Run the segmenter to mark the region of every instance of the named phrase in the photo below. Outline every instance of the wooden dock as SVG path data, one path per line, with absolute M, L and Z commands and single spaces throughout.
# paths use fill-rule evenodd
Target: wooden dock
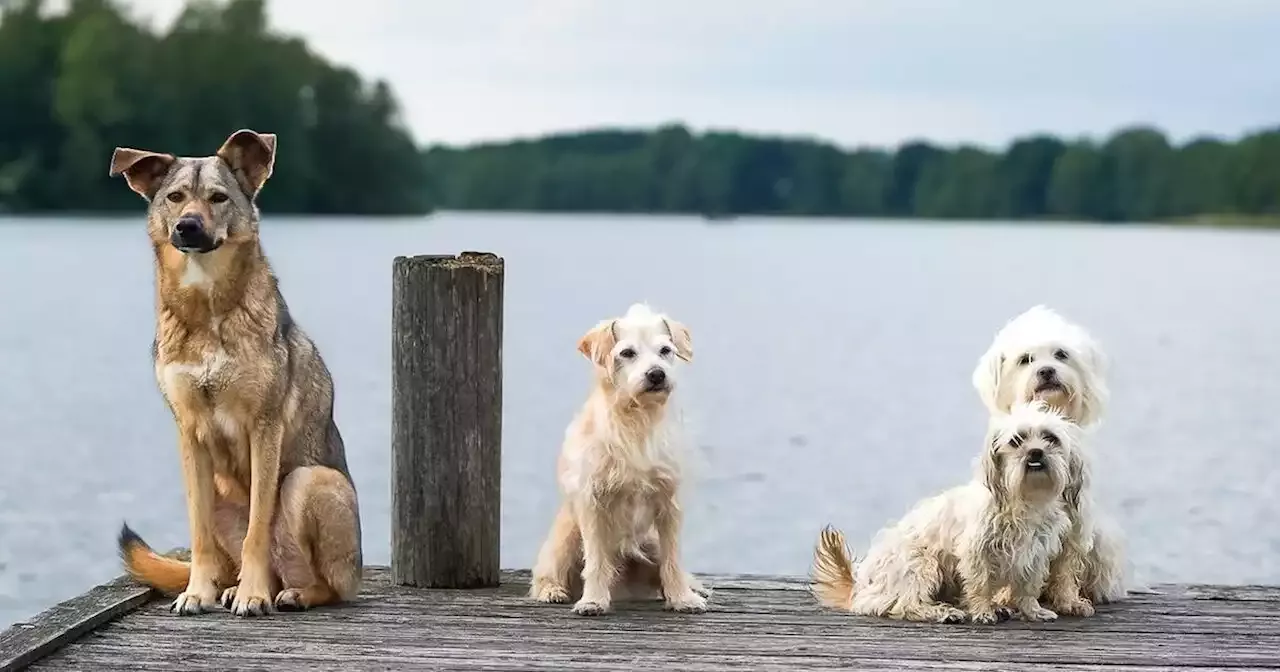
M 712 593 L 708 614 L 664 613 L 659 602 L 615 603 L 615 613 L 595 618 L 574 616 L 568 605 L 545 605 L 527 599 L 528 572 L 499 572 L 501 441 L 502 260 L 492 254 L 464 253 L 460 256 L 396 258 L 393 269 L 392 568 L 366 568 L 367 581 L 358 600 L 342 606 L 242 620 L 225 612 L 183 617 L 168 614 L 169 601 L 122 577 L 0 632 L 0 670 L 181 670 L 347 670 L 671 670 L 680 672 L 800 670 L 985 670 L 1045 672 L 1199 669 L 1280 670 L 1280 587 L 1161 586 L 1116 605 L 1102 606 L 1094 617 L 1033 625 L 1014 621 L 988 626 L 899 623 L 820 610 L 802 578 L 702 576 Z
M 92 590 L 0 634 L 0 672 L 28 668 L 32 670 L 376 670 L 679 670 L 683 672 L 726 670 L 994 670 L 1028 672 L 1103 670 L 1110 672 L 1187 669 L 1280 670 L 1280 587 L 1157 586 L 1157 593 L 1133 595 L 1127 602 L 1102 607 L 1094 617 L 1036 625 L 1010 621 L 993 626 L 914 624 L 852 616 L 819 609 L 799 578 L 703 576 L 713 591 L 709 613 L 686 615 L 663 612 L 660 602 L 616 603 L 614 613 L 594 618 L 576 617 L 567 606 L 538 604 L 525 596 L 528 572 L 503 572 L 500 587 L 465 591 L 397 587 L 386 568 L 368 568 L 366 588 L 357 602 L 343 606 L 246 620 L 223 612 L 183 618 L 167 613 L 168 602 L 124 578 Z

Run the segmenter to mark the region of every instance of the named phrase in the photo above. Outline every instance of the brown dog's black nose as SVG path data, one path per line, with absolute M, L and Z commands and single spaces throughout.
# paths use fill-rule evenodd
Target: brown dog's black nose
M 665 382 L 667 377 L 665 371 L 660 368 L 652 368 L 646 372 L 646 378 L 649 383 L 653 385 L 659 385 Z
M 1056 373 L 1054 369 L 1050 367 L 1044 367 L 1038 370 L 1037 375 L 1041 380 L 1049 381 L 1054 379 L 1056 377 Z
M 188 214 L 181 217 L 178 221 L 175 228 L 176 233 L 181 237 L 188 238 L 202 233 L 203 218 L 198 214 Z

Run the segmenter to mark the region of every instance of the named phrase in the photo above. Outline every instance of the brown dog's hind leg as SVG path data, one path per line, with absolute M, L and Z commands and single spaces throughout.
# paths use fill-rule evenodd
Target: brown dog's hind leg
M 284 610 L 300 610 L 352 599 L 358 594 L 362 576 L 362 559 L 356 493 L 347 478 L 336 470 L 319 466 L 295 468 L 282 482 L 277 518 L 274 522 L 273 566 L 284 587 L 275 597 L 275 607 Z

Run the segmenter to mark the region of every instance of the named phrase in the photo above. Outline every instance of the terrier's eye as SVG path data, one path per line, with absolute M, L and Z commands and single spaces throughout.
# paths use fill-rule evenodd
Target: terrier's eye
M 1060 441 L 1059 437 L 1055 434 L 1048 431 L 1042 432 L 1042 437 L 1048 444 L 1053 445 L 1060 445 Z
M 229 200 L 229 196 L 225 193 L 221 192 L 213 192 L 209 197 L 209 202 L 214 204 L 218 204 L 223 203 Z
M 175 191 L 169 193 L 166 197 L 168 201 L 175 203 L 181 203 L 185 199 L 185 195 L 179 191 Z
M 1032 360 L 1031 356 L 1028 354 L 1022 354 L 1017 361 L 1018 366 L 1026 366 L 1030 364 Z
M 671 355 L 673 351 L 671 347 L 667 346 L 662 346 L 659 351 L 660 356 L 667 357 Z
M 1061 349 L 1057 349 L 1054 353 L 1055 358 L 1061 361 L 1066 361 L 1069 356 L 1065 350 Z
M 633 359 L 636 355 L 636 351 L 631 348 L 625 348 L 619 352 L 619 357 L 623 359 Z
M 1022 445 L 1026 439 L 1025 433 L 1019 432 L 1010 437 L 1009 441 L 1009 445 L 1014 448 L 1016 448 Z

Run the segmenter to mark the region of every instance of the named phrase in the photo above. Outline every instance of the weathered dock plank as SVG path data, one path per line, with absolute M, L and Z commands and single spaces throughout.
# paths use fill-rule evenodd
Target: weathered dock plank
M 684 615 L 662 612 L 659 602 L 617 603 L 615 613 L 594 620 L 574 616 L 565 605 L 540 605 L 525 598 L 528 572 L 504 572 L 499 588 L 466 591 L 413 589 L 393 585 L 387 568 L 368 568 L 366 588 L 358 602 L 342 607 L 244 621 L 223 613 L 181 618 L 166 613 L 167 602 L 136 597 L 142 592 L 122 580 L 95 590 L 100 597 L 83 603 L 88 620 L 75 624 L 70 602 L 58 607 L 69 633 L 41 638 L 54 643 L 12 659 L 8 648 L 32 643 L 4 633 L 6 671 L 36 660 L 31 670 L 321 670 L 447 669 L 468 670 L 779 670 L 868 669 L 1069 671 L 1092 670 L 1126 671 L 1188 669 L 1280 670 L 1280 587 L 1162 586 L 1120 604 L 1101 607 L 1096 617 L 1044 624 L 1008 623 L 992 626 L 910 624 L 838 614 L 818 609 L 799 578 L 704 576 L 714 592 L 708 614 Z M 121 606 L 103 609 L 109 594 Z

